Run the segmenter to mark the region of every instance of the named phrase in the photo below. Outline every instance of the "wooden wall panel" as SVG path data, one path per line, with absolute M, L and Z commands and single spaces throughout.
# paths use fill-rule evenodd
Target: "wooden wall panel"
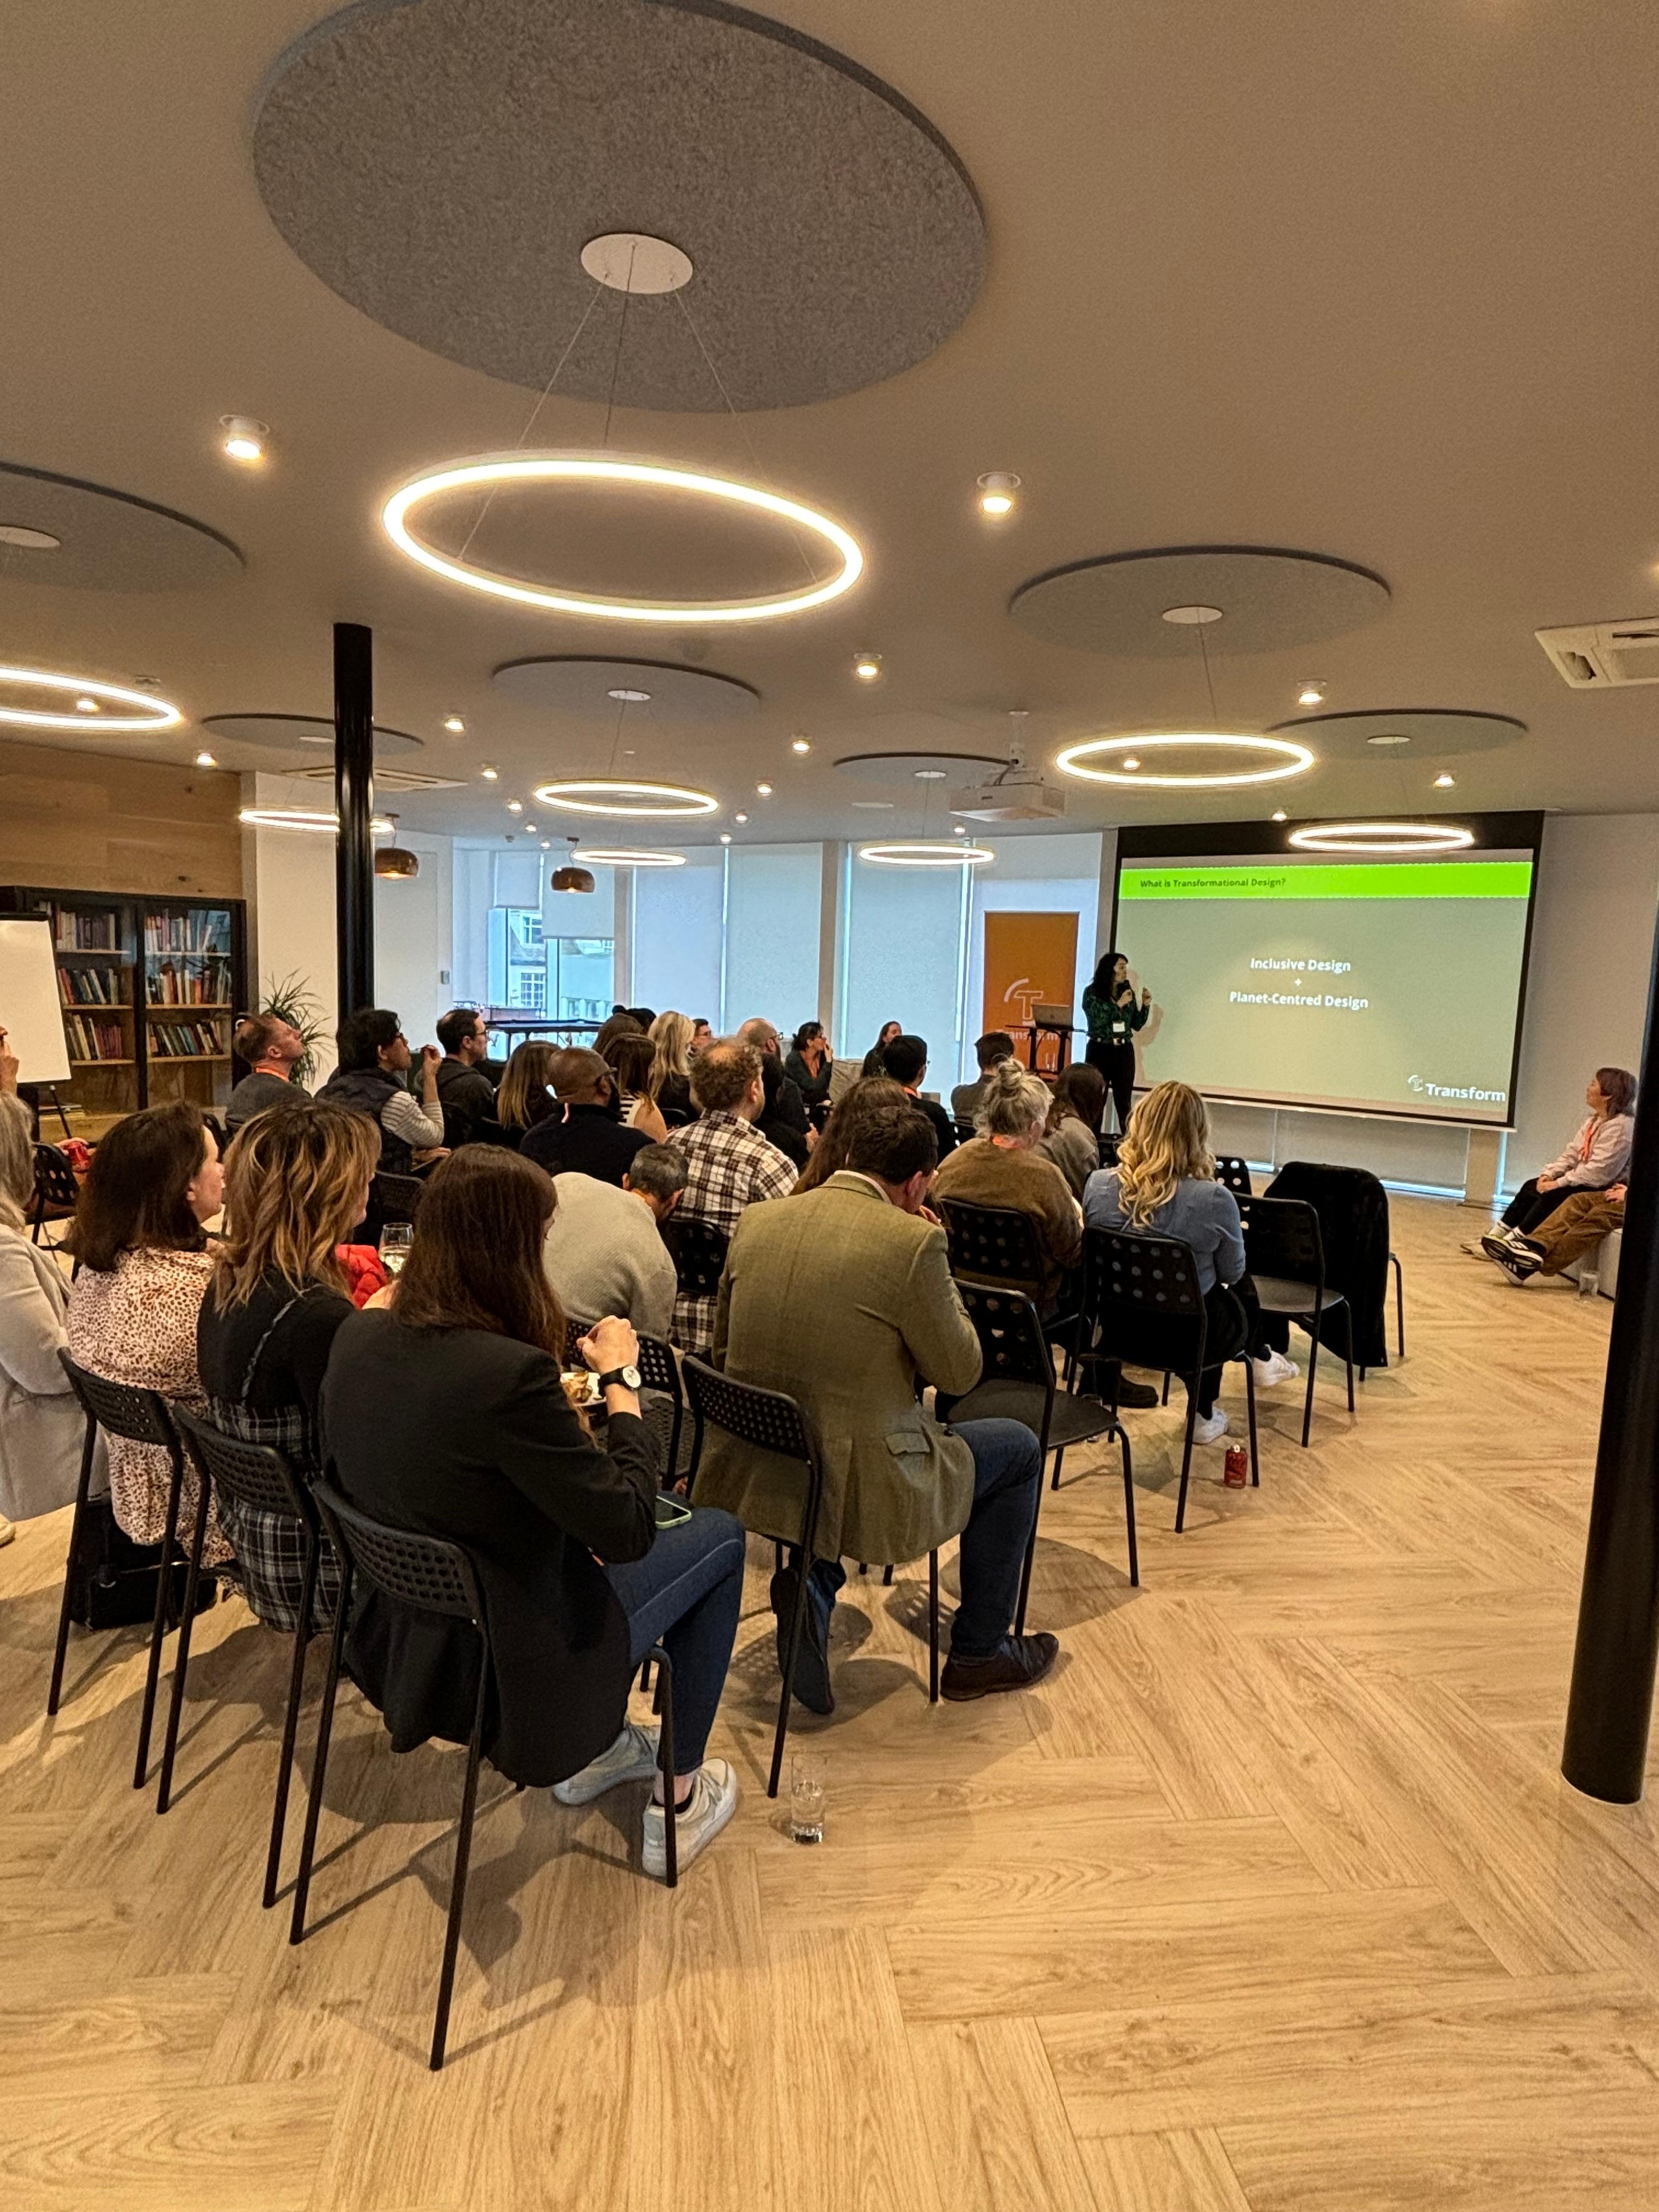
M 58 888 L 185 896 L 241 896 L 243 891 L 239 776 L 231 774 L 0 740 L 0 881 Z

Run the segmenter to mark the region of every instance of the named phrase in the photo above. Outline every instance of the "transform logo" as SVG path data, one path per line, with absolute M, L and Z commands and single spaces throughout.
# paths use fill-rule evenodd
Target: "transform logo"
M 1507 1091 L 1469 1086 L 1449 1086 L 1438 1085 L 1413 1073 L 1407 1077 L 1407 1087 L 1415 1093 L 1436 1099 L 1477 1103 L 1507 1103 Z

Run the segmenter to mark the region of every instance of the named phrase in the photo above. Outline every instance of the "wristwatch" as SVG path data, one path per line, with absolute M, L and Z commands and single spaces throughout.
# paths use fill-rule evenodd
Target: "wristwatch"
M 598 1378 L 601 1390 L 612 1386 L 622 1387 L 637 1394 L 642 1381 L 639 1370 L 632 1364 L 626 1364 L 603 1373 Z

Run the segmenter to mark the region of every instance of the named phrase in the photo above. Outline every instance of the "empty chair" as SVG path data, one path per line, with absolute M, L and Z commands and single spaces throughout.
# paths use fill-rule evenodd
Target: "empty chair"
M 380 1170 L 374 1176 L 371 1202 L 371 1216 L 377 1206 L 380 1222 L 414 1223 L 417 1218 L 424 1187 L 421 1178 Z
M 1249 1162 L 1240 1156 L 1227 1156 L 1217 1154 L 1214 1162 L 1214 1176 L 1217 1182 L 1237 1194 L 1250 1195 L 1253 1187 Z
M 1238 1200 L 1249 1271 L 1263 1314 L 1293 1321 L 1308 1331 L 1310 1340 L 1302 1440 L 1304 1449 L 1309 1443 L 1321 1328 L 1323 1319 L 1340 1311 L 1344 1317 L 1348 1410 L 1355 1412 L 1352 1310 L 1341 1292 L 1328 1288 L 1319 1218 L 1314 1206 L 1305 1200 L 1241 1196 Z
M 729 1247 L 728 1235 L 705 1221 L 676 1213 L 661 1224 L 661 1234 L 675 1264 L 678 1291 L 684 1297 L 710 1297 L 717 1294 Z
M 1056 1391 L 1052 1352 L 1032 1302 L 1023 1295 L 961 1280 L 957 1286 L 981 1344 L 982 1381 L 963 1397 L 937 1401 L 940 1417 L 954 1422 L 1000 1417 L 1019 1420 L 1036 1434 L 1045 1462 L 1051 1449 L 1055 1455 L 1052 1486 L 1058 1490 L 1065 1450 L 1102 1437 L 1115 1437 L 1121 1449 L 1131 1585 L 1139 1583 L 1130 1442 L 1114 1411 L 1096 1397 Z M 1037 1534 L 1035 1519 L 1024 1564 L 1014 1633 L 1023 1634 Z
M 429 2064 L 436 2071 L 443 2063 L 468 1870 L 486 1714 L 495 1670 L 489 1628 L 476 1565 L 465 1548 L 447 1540 L 387 1527 L 356 1510 L 331 1486 L 319 1482 L 313 1492 L 324 1524 L 341 1559 L 341 1588 L 323 1693 L 290 1930 L 291 1943 L 302 1942 L 351 1590 L 357 1574 L 395 1601 L 471 1623 L 481 1643 L 481 1665 L 465 1778 Z M 659 1666 L 657 1708 L 661 1719 L 660 1759 L 665 1784 L 667 1887 L 678 1882 L 671 1662 L 660 1644 L 650 1655 Z

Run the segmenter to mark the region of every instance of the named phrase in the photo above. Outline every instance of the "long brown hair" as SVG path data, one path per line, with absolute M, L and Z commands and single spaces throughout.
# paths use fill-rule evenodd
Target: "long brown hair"
M 123 1254 L 134 1249 L 202 1251 L 207 1240 L 185 1194 L 206 1163 L 206 1121 L 201 1107 L 183 1100 L 141 1109 L 114 1124 L 96 1146 L 65 1244 L 84 1267 L 100 1273 L 112 1272 Z
M 1090 1063 L 1083 1061 L 1070 1064 L 1059 1076 L 1047 1123 L 1047 1133 L 1053 1135 L 1066 1118 L 1079 1119 L 1092 1135 L 1098 1136 L 1106 1102 L 1107 1086 L 1103 1073 Z
M 498 1334 L 562 1357 L 566 1317 L 544 1271 L 544 1238 L 556 1201 L 552 1180 L 536 1163 L 497 1146 L 468 1146 L 443 1160 L 425 1182 L 409 1254 L 391 1310 L 399 1324 L 416 1328 L 471 1328 Z
M 908 1098 L 902 1086 L 889 1077 L 874 1076 L 854 1081 L 832 1107 L 814 1149 L 790 1194 L 800 1194 L 817 1188 L 846 1165 L 855 1132 L 874 1108 Z
M 544 1040 L 528 1040 L 520 1044 L 510 1056 L 497 1094 L 498 1117 L 504 1127 L 525 1129 L 533 1125 L 531 1099 L 533 1092 L 545 1093 L 556 1048 Z
M 218 1310 L 248 1303 L 263 1276 L 275 1272 L 297 1291 L 315 1281 L 343 1290 L 345 1280 L 334 1249 L 362 1216 L 364 1196 L 380 1156 L 380 1127 L 370 1117 L 335 1105 L 296 1098 L 253 1116 L 235 1136 L 227 1150 L 225 1196 L 227 1233 L 216 1255 L 212 1293 Z
M 1183 1180 L 1213 1181 L 1216 1163 L 1209 1149 L 1206 1108 L 1200 1094 L 1183 1082 L 1167 1080 L 1156 1085 L 1133 1109 L 1121 1143 L 1117 1166 L 1120 1202 L 1133 1227 L 1145 1228 L 1162 1206 L 1170 1201 Z

